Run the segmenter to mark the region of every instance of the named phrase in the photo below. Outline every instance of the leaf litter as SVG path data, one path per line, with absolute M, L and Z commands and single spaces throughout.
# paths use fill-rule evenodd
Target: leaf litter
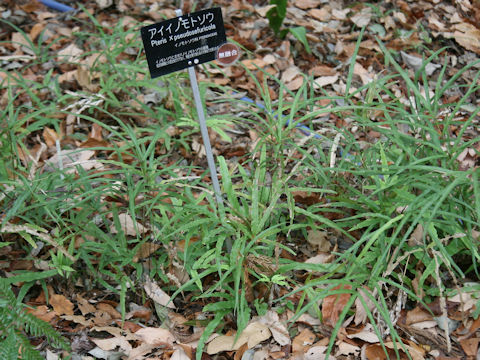
M 332 95 L 345 89 L 345 72 L 342 66 L 352 55 L 358 33 L 349 30 L 352 25 L 374 29 L 388 48 L 398 50 L 405 65 L 416 72 L 423 65 L 422 58 L 412 50 L 423 41 L 417 34 L 409 38 L 392 39 L 390 33 L 396 30 L 407 31 L 412 20 L 425 17 L 432 42 L 450 38 L 463 54 L 445 53 L 450 63 L 467 63 L 480 56 L 479 1 L 460 1 L 454 6 L 445 1 L 395 2 L 396 9 L 388 15 L 377 16 L 370 7 L 360 3 L 350 7 L 345 4 L 311 0 L 293 2 L 287 10 L 286 24 L 306 25 L 316 58 L 309 57 L 291 36 L 281 41 L 269 35 L 264 18 L 271 5 L 260 5 L 253 1 L 218 1 L 224 8 L 228 34 L 253 52 L 253 59 L 244 59 L 240 63 L 261 77 L 258 67 L 278 76 L 290 90 L 298 90 L 305 80 L 301 73 L 311 73 L 315 76 L 313 90 L 327 89 Z M 0 46 L 0 83 L 19 81 L 14 69 L 25 79 L 43 81 L 48 66 L 32 69 L 24 66 L 35 60 L 37 55 L 29 41 L 42 37 L 56 52 L 56 60 L 60 65 L 54 69 L 61 85 L 69 89 L 76 99 L 67 109 L 73 114 L 62 114 L 65 129 L 59 133 L 48 127 L 22 149 L 24 163 L 42 164 L 46 172 L 59 168 L 60 158 L 68 171 L 99 170 L 105 165 L 97 158 L 99 152 L 81 148 L 107 145 L 101 131 L 94 123 L 84 144 L 66 137 L 78 132 L 82 121 L 75 116 L 101 104 L 105 99 L 95 94 L 101 74 L 85 70 L 108 60 L 89 54 L 87 50 L 68 40 L 74 27 L 85 25 L 60 17 L 35 1 L 8 1 L 0 7 L 1 17 L 23 27 L 28 36 L 2 24 L 0 28 L 0 40 L 9 42 L 11 46 Z M 141 359 L 153 354 L 164 359 L 192 359 L 201 326 L 193 325 L 185 318 L 179 319 L 169 328 L 163 328 L 161 319 L 154 318 L 152 302 L 166 308 L 167 313 L 177 309 L 166 292 L 154 281 L 147 277 L 143 288 L 149 299 L 140 304 L 130 303 L 125 322 L 120 316 L 118 300 L 100 301 L 105 296 L 80 291 L 81 287 L 57 295 L 50 287 L 48 299 L 44 293 L 28 301 L 31 314 L 73 334 L 72 343 L 96 358 L 121 357 L 131 359 Z M 208 342 L 205 356 L 226 352 L 231 355 L 240 350 L 254 358 L 325 359 L 329 338 L 319 324 L 333 328 L 352 295 L 347 292 L 325 297 L 321 303 L 321 318 L 305 313 L 293 323 L 270 308 L 264 316 L 251 321 L 239 335 L 227 327 L 228 335 L 219 335 Z M 388 356 L 379 343 L 378 336 L 367 315 L 374 313 L 374 304 L 366 292 L 375 297 L 372 290 L 361 288 L 355 301 L 353 324 L 344 324 L 337 337 L 331 359 L 361 358 L 384 359 L 399 352 L 401 357 L 414 359 L 439 358 L 445 354 L 445 339 L 440 325 L 422 305 L 409 309 L 402 308 L 397 323 L 404 335 L 402 342 L 384 341 Z M 476 309 L 479 293 L 465 289 L 447 298 L 448 323 L 456 322 L 448 331 L 451 337 L 458 339 L 449 358 L 478 357 L 479 323 L 470 313 Z M 168 5 L 161 8 L 154 0 L 131 1 L 87 1 L 84 6 L 108 24 L 122 19 L 133 26 L 139 21 L 160 21 L 162 16 L 173 17 L 175 7 Z M 376 59 L 379 50 L 375 42 L 360 44 L 361 62 L 354 64 L 354 74 L 360 78 L 359 87 L 374 81 L 379 70 Z M 306 263 L 321 264 L 327 262 L 332 246 L 328 233 L 312 229 L 305 240 L 313 249 L 307 249 Z M 236 156 L 242 156 L 246 147 L 253 148 L 258 136 L 251 128 L 246 132 L 237 129 L 242 135 L 231 143 L 222 142 L 217 132 L 212 132 L 213 143 L 218 153 L 228 153 L 235 147 Z M 54 236 L 42 228 L 6 223 L 1 228 L 2 234 L 29 234 L 56 248 L 75 261 Z M 254 99 L 259 98 L 255 84 L 239 67 L 227 71 L 227 81 L 234 89 L 242 89 Z M 117 215 L 122 229 L 110 226 L 111 233 L 124 232 L 125 236 L 148 236 L 149 228 L 135 220 L 126 212 Z M 462 151 L 456 159 L 464 170 L 478 166 L 478 143 Z M 5 252 L 2 259 L 7 272 L 30 269 L 29 263 L 16 262 Z M 414 246 L 422 243 L 425 231 L 419 223 L 408 240 Z M 192 142 L 194 160 L 198 165 L 204 161 L 201 142 L 194 138 Z M 226 84 L 224 74 L 214 72 L 211 63 L 204 67 L 213 74 L 212 81 L 220 85 Z M 147 258 L 157 249 L 146 246 L 138 250 L 137 261 Z M 57 139 L 64 145 L 73 145 L 73 149 L 57 154 L 54 150 Z M 442 65 L 427 63 L 427 76 L 435 76 Z M 298 196 L 299 203 L 320 202 L 315 197 Z M 345 283 L 331 290 L 350 290 L 353 286 Z M 171 271 L 168 275 L 179 283 L 183 277 Z M 473 78 L 474 72 L 466 72 L 461 76 L 467 80 Z M 0 98 L 0 103 L 5 106 L 7 97 L 5 91 Z M 341 123 L 354 134 L 353 125 Z M 358 141 L 365 141 L 365 135 L 358 135 Z M 109 338 L 99 338 L 99 334 L 108 334 Z M 206 78 L 206 73 L 200 73 L 199 78 Z M 277 91 L 269 89 L 275 98 Z M 196 317 L 202 317 L 200 312 L 194 312 Z M 339 119 L 327 118 L 334 123 Z

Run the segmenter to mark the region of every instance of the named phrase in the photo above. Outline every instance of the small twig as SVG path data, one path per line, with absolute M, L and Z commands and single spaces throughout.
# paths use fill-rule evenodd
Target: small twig
M 61 173 L 60 175 L 60 179 L 62 180 L 64 179 L 63 170 L 63 162 L 61 150 L 60 143 L 59 139 L 56 139 L 55 144 L 56 142 L 56 148 L 57 152 L 58 162 L 59 169 Z
M 330 168 L 332 168 L 335 166 L 336 158 L 336 151 L 337 151 L 340 139 L 342 136 L 342 134 L 338 133 L 337 134 L 334 139 L 330 153 Z
M 440 299 L 440 305 L 442 312 L 442 319 L 447 345 L 447 352 L 450 353 L 452 349 L 451 338 L 450 340 L 449 330 L 448 317 L 446 301 L 443 295 L 442 286 L 440 279 L 439 266 L 437 256 L 441 256 L 436 250 L 432 250 L 434 256 L 435 264 L 435 270 L 437 287 L 439 288 L 440 296 L 439 301 Z
M 38 237 L 42 240 L 46 242 L 54 247 L 73 262 L 77 261 L 67 250 L 53 240 L 51 236 L 45 233 L 48 232 L 44 229 L 42 229 L 44 232 L 37 230 L 32 228 L 27 225 L 16 225 L 9 223 L 0 228 L 0 233 L 16 233 L 25 232 Z

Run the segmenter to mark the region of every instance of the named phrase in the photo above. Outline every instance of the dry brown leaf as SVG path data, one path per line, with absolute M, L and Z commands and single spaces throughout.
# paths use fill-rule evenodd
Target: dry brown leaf
M 290 344 L 291 340 L 287 328 L 280 320 L 277 312 L 269 310 L 265 315 L 259 318 L 260 322 L 268 326 L 268 327 L 271 332 L 274 339 L 279 345 L 284 346 Z
M 101 311 L 106 313 L 109 314 L 112 319 L 119 319 L 121 318 L 121 314 L 111 305 L 107 303 L 101 302 L 96 305 L 98 311 Z
M 365 85 L 373 81 L 374 77 L 374 75 L 372 74 L 359 63 L 357 61 L 354 66 L 354 74 L 359 76 L 360 77 L 363 84 Z
M 410 237 L 408 241 L 408 245 L 412 247 L 415 246 L 422 245 L 423 243 L 423 236 L 424 230 L 422 224 L 418 224 L 413 232 Z
M 339 79 L 339 75 L 334 75 L 332 76 L 322 76 L 314 79 L 314 89 L 316 90 L 325 87 L 325 86 L 335 84 L 338 80 Z
M 66 320 L 71 321 L 75 323 L 80 324 L 86 327 L 89 327 L 93 325 L 93 323 L 91 319 L 89 319 L 87 320 L 84 316 L 78 315 L 65 315 L 61 316 L 61 318 Z
M 281 79 L 282 82 L 286 83 L 291 82 L 295 78 L 300 75 L 301 75 L 301 72 L 299 68 L 295 66 L 291 66 L 285 70 L 282 74 Z
M 468 23 L 462 22 L 453 26 L 455 30 L 453 34 L 455 41 L 468 50 L 475 52 L 476 54 L 480 54 L 480 29 L 478 29 L 473 25 Z
M 145 359 L 147 354 L 151 353 L 156 347 L 156 346 L 148 344 L 143 343 L 135 348 L 129 353 L 129 358 L 128 356 L 127 360 L 134 360 Z M 157 356 L 156 358 L 152 358 L 152 360 L 156 359 L 160 359 Z
M 298 76 L 298 77 L 291 81 L 287 83 L 286 84 L 287 89 L 291 90 L 292 91 L 298 90 L 303 84 L 304 82 L 304 77 L 302 76 Z
M 424 66 L 424 60 L 420 57 L 408 54 L 402 51 L 400 53 L 403 61 L 407 66 L 411 68 L 415 71 L 417 71 Z M 425 71 L 428 76 L 432 75 L 436 70 L 437 69 L 441 67 L 441 65 L 432 63 L 433 62 L 430 62 L 425 65 Z
M 82 66 L 78 66 L 77 70 L 75 71 L 74 75 L 77 81 L 81 87 L 88 90 L 93 89 L 92 86 L 91 88 L 92 83 L 90 75 L 90 71 L 86 69 Z
M 135 336 L 134 334 L 133 334 L 129 331 L 116 326 L 95 326 L 90 330 L 100 332 L 106 332 L 116 337 L 120 337 L 124 335 L 127 340 L 138 340 Z
M 424 360 L 424 350 L 423 353 L 418 349 L 408 345 L 404 344 L 405 347 L 412 359 L 413 360 Z M 385 347 L 389 348 L 390 349 L 394 349 L 394 343 L 391 341 L 384 343 Z M 403 350 L 402 345 L 398 343 L 397 341 L 396 346 L 399 350 Z
M 109 314 L 105 312 L 101 311 L 96 311 L 93 318 L 91 319 L 95 325 L 95 326 L 100 327 L 105 327 L 111 325 L 113 322 L 113 320 Z
M 257 321 L 249 324 L 243 331 L 235 343 L 235 336 L 222 335 L 215 338 L 208 343 L 206 351 L 210 355 L 216 354 L 220 352 L 238 350 L 242 345 L 247 344 L 248 350 L 271 337 L 271 333 L 266 325 Z
M 360 297 L 363 299 L 367 307 L 370 312 L 375 308 L 375 304 L 371 298 L 367 296 L 365 292 L 369 292 L 371 295 L 371 291 L 368 288 L 364 287 L 358 289 L 359 295 L 356 299 L 355 302 L 356 309 L 355 313 L 354 324 L 358 325 L 365 322 L 368 316 L 367 314 L 367 310 L 361 300 Z
M 307 348 L 309 348 L 315 341 L 316 336 L 315 335 L 312 331 L 307 328 L 303 330 L 293 339 L 292 344 L 292 352 L 298 352 L 305 353 Z
M 327 360 L 326 355 L 327 346 L 313 346 L 306 351 L 303 358 L 305 360 Z M 328 360 L 336 360 L 335 356 L 329 355 Z
M 277 6 L 275 5 L 266 5 L 268 6 L 259 7 L 255 8 L 255 10 L 261 17 L 265 18 L 268 11 L 273 8 Z
M 175 337 L 168 330 L 161 328 L 146 327 L 139 330 L 134 334 L 136 338 L 145 343 L 151 345 L 156 345 L 167 344 L 172 347 L 175 340 Z
M 78 165 L 84 168 L 84 169 L 88 169 L 91 164 L 93 164 L 88 161 L 98 162 L 95 160 L 88 160 L 95 155 L 95 151 L 91 150 L 81 149 L 76 149 L 72 150 L 61 150 L 61 157 L 64 168 L 69 168 L 67 172 L 76 172 L 76 166 Z M 55 155 L 48 159 L 45 164 L 47 169 L 50 168 L 59 168 L 59 157 L 56 152 Z M 99 161 L 98 164 L 102 164 Z
M 308 243 L 315 247 L 321 252 L 328 252 L 331 248 L 331 244 L 328 239 L 328 234 L 326 231 L 322 231 L 314 229 L 312 229 L 307 232 L 307 239 Z
M 321 324 L 321 322 L 319 318 L 311 316 L 310 314 L 306 313 L 304 313 L 299 317 L 297 321 L 303 323 L 307 324 L 311 326 L 317 326 Z
M 226 351 L 230 351 L 234 350 L 234 336 L 220 335 L 212 340 L 207 346 L 206 351 L 209 355 L 211 355 Z
M 176 308 L 172 301 L 171 303 L 170 300 L 170 296 L 163 291 L 160 287 L 147 276 L 146 281 L 144 285 L 144 289 L 149 297 L 154 301 L 159 304 L 163 306 L 165 306 L 169 308 L 174 309 Z
M 167 277 L 171 278 L 171 276 L 176 280 L 175 281 L 182 285 L 189 281 L 190 279 L 188 272 L 183 265 L 180 264 L 174 260 L 172 260 L 173 269 L 173 273 L 169 273 L 168 272 Z
M 336 74 L 337 72 L 335 69 L 329 66 L 323 65 L 319 65 L 314 67 L 308 72 L 310 73 L 314 76 L 316 77 L 325 76 L 332 76 Z
M 259 322 L 252 322 L 245 328 L 239 337 L 237 343 L 235 344 L 235 348 L 242 346 L 239 344 L 247 343 L 249 349 L 266 340 L 271 337 L 271 333 L 267 326 Z
M 66 47 L 58 52 L 58 54 L 57 58 L 59 61 L 72 62 L 76 62 L 80 60 L 80 55 L 84 52 L 79 48 L 73 43 L 72 43 Z
M 89 137 L 86 141 L 82 142 L 79 146 L 82 148 L 86 148 L 103 147 L 109 147 L 110 145 L 110 143 L 109 142 L 105 140 L 101 140 L 101 141 Z
M 53 320 L 57 315 L 58 314 L 54 311 L 50 311 L 47 306 L 43 305 L 39 306 L 34 309 L 28 308 L 25 310 L 30 313 L 34 316 L 46 322 L 49 322 Z
M 135 318 L 142 319 L 146 322 L 148 322 L 151 318 L 152 314 L 152 310 L 149 309 L 142 306 L 139 307 L 129 312 L 125 315 L 125 319 L 130 319 Z
M 410 325 L 416 323 L 432 320 L 432 316 L 426 311 L 417 306 L 412 310 L 408 311 L 406 317 L 406 322 L 405 320 L 406 325 Z
M 459 169 L 465 171 L 476 166 L 477 159 L 478 157 L 474 148 L 466 148 L 458 155 L 457 160 L 460 164 Z
M 319 9 L 312 9 L 307 13 L 315 19 L 324 22 L 326 22 L 330 20 L 332 16 L 330 7 L 331 6 L 327 5 Z
M 76 299 L 78 308 L 82 314 L 83 315 L 85 315 L 96 312 L 96 308 L 85 299 L 79 295 L 77 293 Z
M 341 10 L 337 9 L 333 9 L 332 12 L 332 17 L 336 20 L 346 20 L 347 16 L 347 15 L 351 10 L 348 8 L 346 8 Z
M 332 261 L 334 258 L 334 254 L 324 253 L 320 253 L 315 256 L 310 258 L 305 261 L 305 263 L 314 264 L 324 264 L 332 262 Z
M 381 52 L 381 50 L 378 44 L 374 41 L 370 39 L 364 41 L 362 41 L 360 45 L 360 48 L 374 51 Z
M 112 5 L 113 4 L 113 0 L 95 0 L 100 9 L 104 9 Z
M 177 348 L 172 355 L 171 354 L 170 360 L 190 360 L 190 358 L 181 347 L 177 347 Z
M 361 331 L 356 333 L 347 335 L 347 337 L 351 339 L 356 338 L 357 338 L 369 343 L 376 343 L 380 342 L 378 337 L 374 331 L 373 327 L 371 324 L 367 324 Z
M 45 11 L 43 11 L 38 14 L 38 19 L 40 20 L 44 20 L 57 17 L 58 15 L 58 13 L 51 12 Z
M 320 0 L 296 0 L 294 3 L 295 6 L 299 8 L 304 10 L 308 9 L 315 8 L 321 5 L 322 1 Z
M 476 357 L 477 355 L 478 347 L 480 340 L 480 338 L 472 338 L 468 339 L 460 340 L 460 344 L 463 350 L 467 356 L 472 357 Z
M 369 24 L 371 20 L 373 14 L 371 8 L 369 7 L 365 7 L 359 12 L 354 15 L 350 18 L 352 22 L 360 28 L 361 28 Z
M 93 123 L 92 126 L 91 133 L 90 131 L 89 137 L 98 141 L 102 141 L 103 139 L 103 133 L 102 135 L 103 127 L 96 123 Z
M 148 229 L 138 222 L 134 222 L 130 215 L 126 213 L 118 214 L 118 219 L 120 223 L 121 229 L 126 235 L 135 236 L 138 234 L 142 234 L 148 231 Z M 114 223 L 110 227 L 111 233 L 115 234 L 119 232 Z
M 55 146 L 56 142 L 56 140 L 59 140 L 59 137 L 55 130 L 52 129 L 48 127 L 44 127 L 43 133 L 42 134 L 45 142 L 48 147 L 50 147 Z
M 30 48 L 30 46 L 31 46 L 25 36 L 18 32 L 13 32 L 12 35 L 11 40 L 11 44 L 14 48 L 18 50 L 22 50 L 32 55 L 34 54 Z
M 73 315 L 74 313 L 73 309 L 74 307 L 73 303 L 64 296 L 62 295 L 57 294 L 53 294 L 52 296 L 51 294 L 49 301 L 55 312 L 59 315 Z
M 424 321 L 412 324 L 411 327 L 417 329 L 421 330 L 430 329 L 435 327 L 438 325 L 437 321 L 433 320 L 429 320 L 431 321 Z
M 390 359 L 389 355 L 395 356 L 394 352 L 392 351 L 388 353 L 390 354 L 386 354 L 381 346 L 377 344 L 373 344 L 371 345 L 367 345 L 365 349 L 365 355 L 366 359 L 371 360 L 369 359 L 381 360 L 385 360 Z M 397 357 L 393 357 L 391 358 L 395 358 Z
M 132 349 L 132 347 L 129 343 L 126 338 L 122 336 L 117 336 L 119 337 L 115 337 L 107 339 L 95 339 L 91 338 L 90 340 L 94 343 L 101 349 L 105 351 L 110 351 L 114 350 L 118 347 L 127 354 L 129 354 Z
M 341 341 L 337 344 L 338 348 L 338 349 L 335 355 L 338 356 L 350 356 L 348 355 L 358 356 L 360 353 L 361 348 L 357 346 L 346 342 L 345 341 Z
M 136 263 L 140 260 L 147 258 L 151 255 L 162 246 L 160 245 L 155 243 L 147 242 L 141 244 L 136 254 L 132 259 L 134 263 Z
M 351 293 L 345 293 L 341 294 L 330 295 L 325 297 L 322 303 L 322 313 L 323 319 L 327 325 L 328 324 L 333 327 L 337 323 L 340 314 L 344 308 L 351 296 Z M 343 289 L 347 290 L 352 288 L 351 285 L 338 285 L 331 290 Z
M 274 55 L 270 54 L 268 54 L 263 57 L 263 62 L 267 65 L 271 65 L 276 63 L 277 61 L 277 60 Z
M 68 71 L 62 74 L 58 77 L 58 80 L 60 84 L 67 82 L 71 82 L 75 80 L 76 78 L 76 70 L 70 70 L 72 71 Z
M 38 36 L 43 30 L 45 28 L 46 24 L 42 22 L 39 22 L 35 24 L 30 31 L 29 35 L 33 42 L 34 41 L 35 41 Z

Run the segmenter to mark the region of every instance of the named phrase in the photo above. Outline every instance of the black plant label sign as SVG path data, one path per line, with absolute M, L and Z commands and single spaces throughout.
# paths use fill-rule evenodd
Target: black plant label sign
M 158 77 L 166 74 L 184 69 L 188 67 L 215 60 L 217 50 L 222 44 L 226 43 L 226 38 L 222 15 L 221 8 L 217 7 L 196 12 L 184 15 L 158 23 L 147 26 L 141 28 L 141 35 L 145 50 L 150 73 L 152 78 Z

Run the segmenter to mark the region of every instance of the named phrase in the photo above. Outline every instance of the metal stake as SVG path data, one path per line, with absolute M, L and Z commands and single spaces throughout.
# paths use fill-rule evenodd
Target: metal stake
M 188 70 L 195 103 L 199 121 L 201 133 L 206 153 L 207 160 L 211 175 L 213 187 L 215 192 L 217 203 L 221 206 L 223 206 L 223 200 L 221 196 L 221 192 L 219 184 L 217 172 L 215 163 L 209 138 L 208 129 L 207 129 L 205 116 L 199 90 L 196 74 L 194 67 L 189 67 Z
M 196 73 L 194 66 L 188 67 L 188 71 L 195 103 L 198 116 L 203 143 L 205 148 L 206 156 L 211 176 L 212 182 L 219 211 L 223 212 L 224 203 L 222 197 L 215 163 L 209 138 L 203 106 L 198 85 Z M 228 251 L 232 249 L 231 239 L 227 238 L 225 243 Z M 176 13 L 177 17 L 182 15 L 182 10 L 177 8 Z

